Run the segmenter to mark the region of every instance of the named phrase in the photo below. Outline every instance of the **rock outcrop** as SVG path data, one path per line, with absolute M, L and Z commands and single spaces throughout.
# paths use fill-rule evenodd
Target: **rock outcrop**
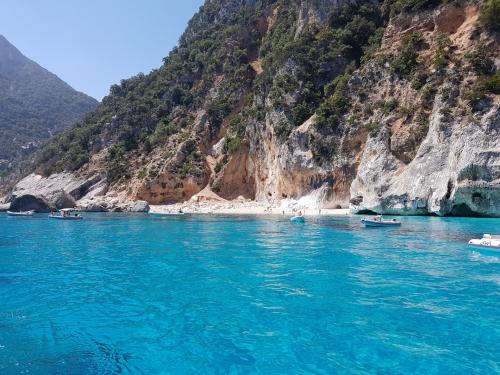
M 128 211 L 131 212 L 140 213 L 144 213 L 149 212 L 149 204 L 145 201 L 138 201 L 133 204 L 129 206 Z
M 88 178 L 78 177 L 70 173 L 60 173 L 45 177 L 35 174 L 29 175 L 18 183 L 7 200 L 4 208 L 14 211 L 34 210 L 38 212 L 48 212 L 64 208 L 71 208 L 75 207 L 83 211 L 92 212 L 149 212 L 149 204 L 144 201 L 135 201 L 128 198 L 125 192 L 108 191 L 105 179 L 99 175 Z
M 394 214 L 417 215 L 431 214 L 468 216 L 473 215 L 496 216 L 500 213 L 500 109 L 496 106 L 490 109 L 478 122 L 446 123 L 449 134 L 442 133 L 443 124 L 438 105 L 432 115 L 428 134 L 422 143 L 414 159 L 408 165 L 399 160 L 391 153 L 388 140 L 390 130 L 384 129 L 377 138 L 370 139 L 366 146 L 356 178 L 351 187 L 351 196 L 356 198 L 351 207 L 358 212 L 369 211 Z
M 85 182 L 76 178 L 72 175 L 68 173 L 62 173 L 45 178 L 39 175 L 33 174 L 28 176 L 22 180 L 16 185 L 9 198 L 11 210 L 16 211 L 35 210 L 39 212 L 46 212 L 57 209 L 71 207 L 75 206 L 78 194 Z
M 296 28 L 296 34 L 297 36 L 309 26 L 313 24 L 325 22 L 332 10 L 342 6 L 351 2 L 350 0 L 301 0 L 299 13 L 298 20 Z

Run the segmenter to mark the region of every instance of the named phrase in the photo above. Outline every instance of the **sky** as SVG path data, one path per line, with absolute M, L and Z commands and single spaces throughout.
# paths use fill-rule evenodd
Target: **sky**
M 177 43 L 189 20 L 203 4 L 203 0 L 0 0 L 0 33 L 4 36 L 26 56 L 58 76 L 74 88 L 100 100 L 109 93 L 109 86 L 140 72 L 146 73 L 161 66 L 162 60 Z

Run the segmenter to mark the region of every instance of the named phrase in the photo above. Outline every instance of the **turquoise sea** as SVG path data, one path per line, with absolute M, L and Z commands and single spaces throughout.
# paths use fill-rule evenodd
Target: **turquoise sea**
M 360 217 L 308 219 L 305 224 L 292 224 L 283 217 L 222 217 L 200 216 L 154 217 L 145 215 L 87 214 L 82 222 L 49 221 L 42 213 L 30 218 L 12 218 L 0 213 L 0 374 L 376 374 L 500 374 L 500 258 L 471 251 L 466 244 L 470 238 L 500 231 L 499 219 L 415 217 L 402 218 L 402 228 L 361 228 Z

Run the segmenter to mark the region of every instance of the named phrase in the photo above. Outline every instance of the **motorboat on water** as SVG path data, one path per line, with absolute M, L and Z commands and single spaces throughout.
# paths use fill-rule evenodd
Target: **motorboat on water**
M 469 247 L 484 248 L 489 249 L 496 250 L 500 251 L 500 235 L 496 235 L 484 234 L 482 238 L 480 239 L 471 239 L 468 243 Z
M 26 211 L 7 211 L 7 215 L 12 216 L 34 216 L 32 215 L 36 212 L 33 210 L 30 210 Z
M 366 226 L 364 227 L 396 227 L 401 226 L 401 222 L 395 219 L 389 220 L 384 220 L 382 216 L 383 215 L 378 215 L 372 218 L 364 218 L 360 221 Z
M 84 218 L 79 214 L 77 210 L 73 208 L 64 208 L 66 209 L 61 209 L 58 214 L 56 214 L 52 212 L 48 217 L 52 219 L 67 220 L 80 220 Z

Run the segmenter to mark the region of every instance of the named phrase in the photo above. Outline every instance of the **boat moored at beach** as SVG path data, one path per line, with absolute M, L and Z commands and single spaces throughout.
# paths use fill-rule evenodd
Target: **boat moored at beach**
M 59 214 L 52 212 L 48 217 L 52 219 L 67 220 L 80 220 L 84 218 L 79 214 L 77 209 L 72 208 L 67 208 L 59 210 Z
M 7 211 L 7 215 L 12 216 L 23 216 L 21 217 L 29 216 L 33 216 L 33 215 L 35 211 L 34 210 L 30 210 L 28 211 Z
M 496 235 L 484 234 L 482 238 L 480 239 L 471 239 L 468 243 L 469 246 L 472 247 L 488 249 L 495 250 L 500 252 L 500 235 Z
M 364 227 L 396 227 L 401 226 L 401 222 L 395 219 L 389 220 L 384 220 L 382 216 L 383 215 L 378 215 L 372 218 L 364 218 L 360 221 L 366 226 Z

